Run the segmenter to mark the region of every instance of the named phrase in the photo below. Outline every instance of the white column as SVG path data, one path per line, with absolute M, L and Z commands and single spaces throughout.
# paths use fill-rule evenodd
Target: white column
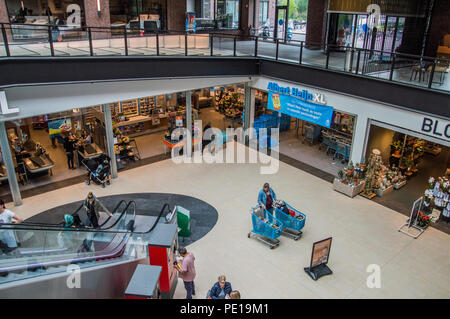
M 186 123 L 187 129 L 190 134 L 188 135 L 189 137 L 186 143 L 187 149 L 187 154 L 185 154 L 189 157 L 191 157 L 192 153 L 192 140 L 193 136 L 192 125 L 192 91 L 188 90 L 190 91 L 186 91 Z
M 3 160 L 6 168 L 10 189 L 13 199 L 15 207 L 22 205 L 22 201 L 19 187 L 16 174 L 11 152 L 7 135 L 5 124 L 2 120 L 0 123 L 0 145 L 3 157 Z
M 111 174 L 114 179 L 118 177 L 117 169 L 117 165 L 114 147 L 114 138 L 113 133 L 112 120 L 110 106 L 109 104 L 103 104 L 102 106 L 105 119 L 105 129 L 106 133 L 107 148 L 108 154 L 111 159 Z

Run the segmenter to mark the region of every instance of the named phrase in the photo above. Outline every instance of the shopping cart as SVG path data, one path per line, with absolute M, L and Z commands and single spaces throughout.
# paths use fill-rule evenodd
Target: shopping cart
M 303 229 L 305 225 L 306 219 L 306 215 L 291 206 L 283 201 L 278 200 L 274 203 L 275 211 L 275 217 L 283 224 L 282 231 L 283 234 L 297 240 L 301 237 L 302 233 L 301 229 Z
M 248 233 L 248 238 L 251 238 L 253 236 L 257 239 L 270 246 L 270 250 L 278 246 L 280 242 L 277 238 L 281 236 L 283 227 L 283 223 L 277 219 L 271 214 L 260 206 L 256 206 L 250 210 L 251 214 L 252 222 L 253 229 Z
M 321 130 L 320 127 L 313 125 L 305 125 L 305 131 L 304 138 L 302 142 L 304 145 L 305 141 L 309 141 L 309 144 L 312 145 L 318 140 L 320 133 Z

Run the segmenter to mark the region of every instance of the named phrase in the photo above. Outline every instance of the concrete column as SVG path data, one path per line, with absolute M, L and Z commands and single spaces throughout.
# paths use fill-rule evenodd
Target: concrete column
M 187 148 L 187 152 L 186 156 L 191 157 L 192 153 L 192 140 L 193 136 L 192 123 L 192 91 L 188 90 L 190 91 L 186 91 L 186 124 L 188 132 L 190 133 L 186 143 Z
M 320 49 L 321 45 L 324 41 L 326 32 L 327 24 L 327 16 L 328 0 L 317 0 L 311 1 L 308 2 L 307 24 L 306 31 L 306 48 L 311 49 Z
M 255 89 L 251 89 L 250 94 L 250 122 L 249 126 L 250 128 L 253 127 L 254 123 L 255 113 L 255 103 L 256 91 Z
M 117 169 L 117 165 L 115 153 L 114 148 L 114 138 L 113 133 L 112 120 L 110 106 L 109 104 L 104 104 L 102 105 L 105 121 L 105 132 L 107 144 L 107 148 L 108 154 L 111 159 L 111 174 L 114 179 L 118 177 Z
M 0 145 L 3 157 L 3 160 L 6 168 L 10 189 L 13 199 L 15 207 L 22 205 L 22 201 L 19 187 L 16 174 L 11 152 L 7 135 L 5 124 L 2 120 L 0 123 Z
M 425 33 L 426 23 L 426 18 L 406 17 L 403 32 L 401 45 L 398 47 L 397 52 L 415 55 L 420 55 L 421 53 L 422 45 Z M 397 38 L 399 35 L 397 33 Z
M 253 105 L 253 111 L 254 113 L 254 109 L 255 99 L 254 90 L 252 90 L 248 83 L 245 83 L 245 87 L 244 108 L 244 130 L 248 129 L 251 125 L 252 119 L 251 121 L 252 115 L 252 103 Z

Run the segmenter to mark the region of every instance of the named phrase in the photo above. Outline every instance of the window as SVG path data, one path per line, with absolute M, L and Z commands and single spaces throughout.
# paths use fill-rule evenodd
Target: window
M 196 18 L 197 30 L 232 29 L 237 29 L 239 26 L 239 10 L 240 0 L 197 0 L 193 6 L 196 13 Z
M 269 1 L 263 1 L 261 0 L 259 6 L 259 23 L 262 24 L 266 22 L 268 18 L 269 8 Z
M 239 0 L 216 0 L 216 20 L 218 29 L 237 29 L 239 26 Z

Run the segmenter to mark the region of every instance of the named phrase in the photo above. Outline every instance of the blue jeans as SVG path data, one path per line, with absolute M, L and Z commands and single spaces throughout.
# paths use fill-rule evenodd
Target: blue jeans
M 184 285 L 187 292 L 186 299 L 192 299 L 192 295 L 194 294 L 195 296 L 195 286 L 193 281 L 189 282 L 184 281 Z

